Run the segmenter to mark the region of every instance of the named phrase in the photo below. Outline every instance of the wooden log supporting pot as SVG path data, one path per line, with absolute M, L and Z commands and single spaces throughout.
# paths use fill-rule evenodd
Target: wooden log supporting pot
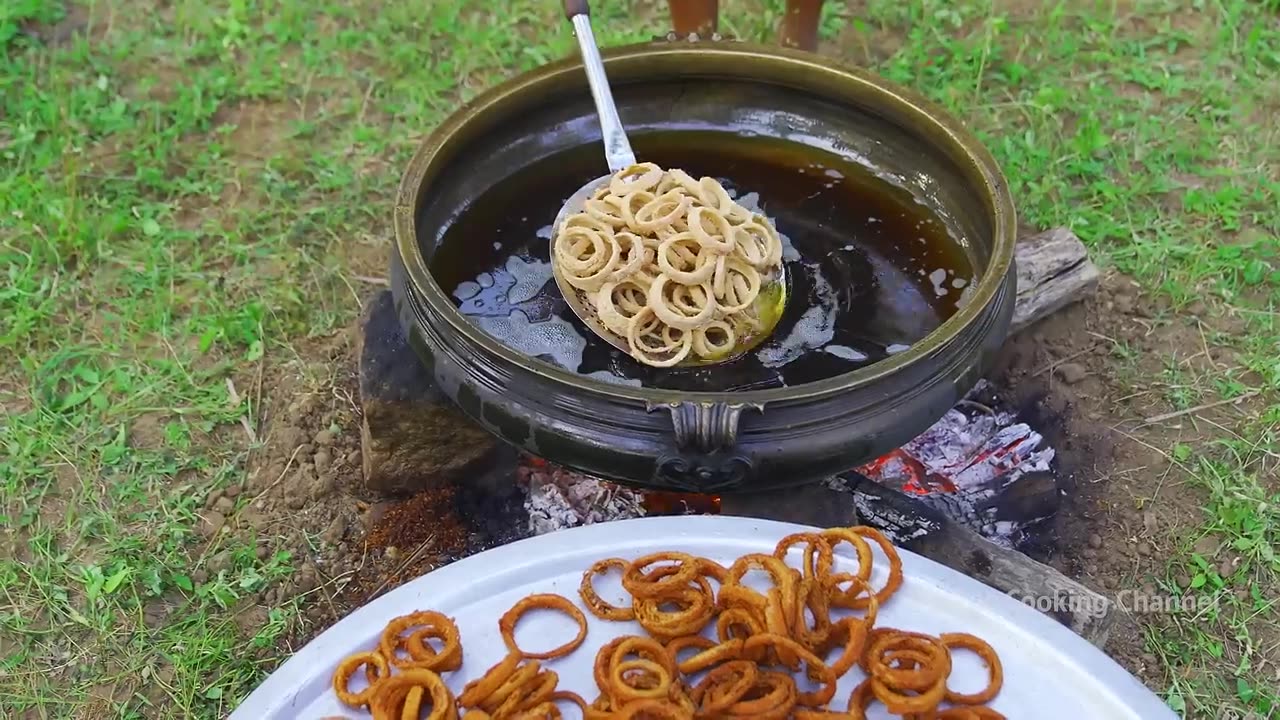
M 987 371 L 1009 328 L 1015 297 L 1015 218 L 1006 183 L 990 155 L 956 119 L 923 98 L 872 75 L 798 51 L 733 42 L 657 43 L 608 50 L 605 62 L 622 118 L 632 134 L 685 128 L 773 137 L 857 158 L 931 208 L 964 241 L 979 275 L 964 304 L 947 321 L 906 351 L 852 372 L 803 385 L 729 393 L 686 393 L 606 383 L 518 353 L 488 335 L 463 316 L 432 276 L 431 263 L 445 226 L 490 186 L 542 159 L 599 142 L 599 131 L 581 65 L 574 59 L 546 66 L 508 81 L 459 110 L 423 142 L 402 180 L 395 209 L 396 250 L 392 263 L 392 287 L 401 323 L 439 388 L 481 426 L 512 444 L 567 467 L 643 488 L 723 494 L 800 484 L 841 472 L 905 443 L 944 414 Z

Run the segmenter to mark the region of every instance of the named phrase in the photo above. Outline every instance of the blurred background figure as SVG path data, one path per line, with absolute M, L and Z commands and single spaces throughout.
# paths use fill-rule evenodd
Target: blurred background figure
M 824 0 L 787 0 L 785 13 L 779 32 L 779 40 L 782 45 L 812 52 L 817 50 L 819 18 Z M 668 0 L 674 30 L 679 36 L 697 32 L 701 36 L 708 36 L 718 30 L 719 0 Z

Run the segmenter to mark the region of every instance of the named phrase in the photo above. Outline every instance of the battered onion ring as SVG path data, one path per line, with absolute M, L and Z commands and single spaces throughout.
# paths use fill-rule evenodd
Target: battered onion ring
M 630 321 L 644 308 L 647 301 L 646 288 L 634 279 L 634 277 L 620 282 L 605 282 L 597 292 L 596 297 L 597 315 L 602 324 L 617 334 L 626 336 Z
M 946 701 L 956 705 L 980 705 L 990 701 L 999 693 L 1003 683 L 1003 669 L 997 653 L 986 641 L 967 633 L 943 633 L 939 638 L 941 644 L 949 650 L 956 648 L 968 649 L 978 655 L 987 668 L 989 679 L 986 688 L 976 693 L 960 693 L 947 689 L 945 695 Z
M 674 226 L 677 220 L 689 212 L 689 200 L 675 191 L 663 194 L 649 201 L 636 211 L 634 215 L 634 224 L 630 226 L 638 232 L 649 234 L 653 233 L 660 229 Z
M 621 216 L 626 226 L 636 232 L 645 233 L 636 220 L 636 211 L 645 206 L 654 199 L 654 195 L 646 191 L 637 191 L 627 195 L 613 198 L 613 202 L 619 207 Z
M 449 618 L 440 613 L 432 611 L 419 611 L 395 618 L 384 628 L 379 644 L 379 650 L 383 657 L 393 665 L 400 668 L 419 668 L 440 672 L 456 670 L 461 666 L 463 658 L 460 633 L 455 623 Z M 425 638 L 440 639 L 444 644 L 439 654 L 424 643 Z M 407 638 L 400 637 L 405 630 L 422 626 Z M 408 659 L 400 657 L 397 651 L 402 645 L 409 655 Z
M 724 711 L 742 699 L 755 685 L 759 675 L 759 668 L 755 663 L 744 660 L 736 660 L 727 662 L 714 668 L 693 688 L 691 698 L 698 707 L 699 712 L 704 715 L 710 715 Z
M 565 281 L 574 287 L 587 292 L 597 291 L 604 283 L 613 277 L 621 262 L 621 245 L 616 238 L 610 238 L 606 245 L 607 255 L 604 263 L 589 271 L 574 271 L 566 267 L 562 272 Z
M 898 590 L 903 581 L 902 562 L 897 550 L 887 538 L 876 529 L 865 526 L 850 528 L 853 532 L 877 543 L 885 555 L 889 565 L 888 577 L 884 586 L 874 594 L 876 603 L 881 606 Z M 871 599 L 867 597 L 856 597 L 847 606 L 832 602 L 836 605 L 853 609 L 866 609 Z
M 634 659 L 615 663 L 612 669 L 608 690 L 615 702 L 625 703 L 642 698 L 661 698 L 668 695 L 672 688 L 672 676 L 661 664 L 645 659 Z M 636 677 L 648 679 L 647 687 L 632 685 L 628 673 L 634 671 L 641 671 Z
M 565 226 L 556 236 L 552 250 L 554 260 L 564 273 L 588 274 L 594 272 L 606 264 L 612 252 L 616 252 L 617 248 L 612 246 L 612 231 L 607 229 L 608 241 L 600 229 L 566 221 Z
M 666 593 L 688 586 L 698 574 L 700 566 L 696 558 L 686 553 L 678 552 L 658 552 L 645 555 L 633 560 L 624 572 L 622 578 L 623 587 L 634 596 L 638 598 L 660 598 Z M 660 566 L 656 563 L 675 563 L 676 571 L 670 574 L 656 574 Z
M 921 692 L 928 690 L 940 681 L 944 683 L 951 670 L 949 650 L 939 640 L 924 634 L 892 629 L 877 629 L 870 634 L 863 656 L 863 668 L 868 674 L 888 687 L 898 691 L 907 690 Z M 908 668 L 893 668 L 888 661 L 891 651 L 910 650 L 923 654 L 928 659 Z
M 593 585 L 593 580 L 596 575 L 602 575 L 612 568 L 616 568 L 623 572 L 628 568 L 628 562 L 618 558 L 610 558 L 598 561 L 584 572 L 580 586 L 580 595 L 588 610 L 597 617 L 604 620 L 619 621 L 628 621 L 634 619 L 634 611 L 632 607 L 620 607 L 609 604 L 600 598 Z
M 679 346 L 672 348 L 669 344 L 657 347 L 645 344 L 642 340 L 651 336 L 652 330 L 662 325 L 650 307 L 646 306 L 642 311 L 632 318 L 628 326 L 627 335 L 632 357 L 648 365 L 655 367 L 670 367 L 680 362 L 690 353 L 692 346 L 692 334 L 686 332 L 682 337 Z
M 619 198 L 607 195 L 597 198 L 591 198 L 585 201 L 583 211 L 590 217 L 615 229 L 624 228 L 627 224 Z
M 658 268 L 669 277 L 679 283 L 690 285 L 700 284 L 711 278 L 715 268 L 716 256 L 705 247 L 699 245 L 691 233 L 686 232 L 673 235 L 661 241 L 657 248 L 655 256 Z
M 871 689 L 875 696 L 892 713 L 903 715 L 910 714 L 926 713 L 935 710 L 945 694 L 945 678 L 941 678 L 933 685 L 920 694 L 910 695 L 889 687 L 879 679 L 872 677 L 870 681 Z
M 702 358 L 712 358 L 731 352 L 735 346 L 736 336 L 731 326 L 726 322 L 719 320 L 714 320 L 703 327 L 694 329 L 692 333 L 693 352 Z M 713 339 L 712 334 L 713 330 L 722 336 L 720 340 Z
M 608 188 L 609 192 L 615 195 L 625 195 L 639 191 L 647 191 L 656 187 L 661 180 L 664 173 L 663 169 L 653 163 L 645 162 L 632 165 L 615 174 L 611 179 Z
M 614 239 L 619 245 L 626 244 L 626 250 L 618 266 L 611 271 L 606 279 L 606 282 L 618 282 L 630 278 L 644 266 L 649 260 L 649 250 L 644 244 L 641 238 L 629 232 L 624 231 L 615 234 Z
M 759 720 L 783 720 L 788 717 L 798 702 L 798 692 L 793 678 L 789 674 L 773 671 L 764 671 L 759 674 L 756 684 L 747 695 L 754 696 L 739 701 L 726 710 L 728 717 L 747 717 Z
M 732 315 L 742 312 L 755 302 L 760 293 L 762 280 L 758 271 L 749 265 L 734 258 L 728 258 L 724 264 L 725 271 L 722 276 L 717 274 L 711 284 L 720 315 Z
M 667 325 L 682 330 L 691 330 L 712 319 L 718 307 L 717 303 L 713 297 L 709 283 L 705 283 L 703 288 L 707 301 L 703 307 L 697 314 L 690 316 L 676 311 L 668 301 L 665 291 L 669 284 L 669 277 L 665 275 L 659 275 L 647 290 L 648 307 L 657 317 L 661 321 Z M 678 286 L 672 285 L 673 289 Z
M 376 652 L 363 652 L 350 655 L 342 660 L 335 671 L 332 681 L 333 690 L 340 701 L 352 707 L 360 707 L 368 704 L 381 680 L 391 676 L 388 664 L 384 656 Z M 355 694 L 348 689 L 351 678 L 361 666 L 376 669 L 376 675 L 369 679 L 369 686 Z
M 744 645 L 744 652 L 749 653 L 759 647 L 770 647 L 781 654 L 784 650 L 799 657 L 805 663 L 807 676 L 816 683 L 822 683 L 818 690 L 798 694 L 796 700 L 798 704 L 810 707 L 816 707 L 824 705 L 831 700 L 836 690 L 837 677 L 825 663 L 810 651 L 789 637 L 767 633 L 763 633 L 748 638 Z
M 511 652 L 501 661 L 492 667 L 480 677 L 467 683 L 458 697 L 458 703 L 464 707 L 476 707 L 486 698 L 493 694 L 499 688 L 516 672 L 523 657 L 517 652 Z
M 734 229 L 727 218 L 721 212 L 705 207 L 694 207 L 689 210 L 688 217 L 689 230 L 698 243 L 718 255 L 724 255 L 732 252 L 735 246 Z M 706 226 L 707 221 L 712 224 L 711 231 Z
M 569 599 L 557 594 L 543 593 L 526 596 L 520 600 L 499 619 L 499 629 L 504 643 L 510 652 L 519 654 L 526 659 L 552 659 L 566 655 L 579 647 L 587 636 L 587 622 L 583 613 Z M 570 641 L 549 651 L 532 653 L 522 651 L 517 645 L 514 636 L 515 627 L 525 612 L 536 607 L 552 610 L 559 610 L 566 614 L 577 624 L 579 629 L 577 635 Z
M 833 554 L 831 545 L 818 533 L 813 532 L 790 534 L 781 539 L 775 546 L 774 557 L 785 562 L 787 555 L 793 546 L 804 542 L 802 577 L 808 579 L 828 575 L 832 566 Z
M 848 542 L 854 549 L 858 565 L 857 577 L 863 581 L 869 581 L 873 565 L 874 558 L 869 545 L 862 535 L 850 528 L 832 528 L 821 532 L 820 536 L 830 546 L 834 560 L 835 551 L 842 542 Z M 845 602 L 851 603 L 856 600 L 857 595 L 852 595 L 845 598 Z M 848 603 L 840 606 L 849 607 Z
M 718 638 L 723 642 L 736 638 L 743 639 L 759 633 L 764 632 L 764 627 L 754 614 L 742 607 L 731 607 L 722 611 L 717 619 L 716 629 Z
M 457 716 L 453 697 L 439 675 L 433 671 L 417 668 L 412 668 L 383 679 L 378 684 L 369 704 L 371 714 L 375 720 L 400 720 L 408 709 L 413 711 L 411 717 L 418 717 L 421 713 L 415 705 L 421 705 L 421 689 L 429 693 L 432 710 L 427 720 L 443 720 Z M 415 688 L 420 690 L 414 699 L 414 704 L 410 705 L 410 695 Z

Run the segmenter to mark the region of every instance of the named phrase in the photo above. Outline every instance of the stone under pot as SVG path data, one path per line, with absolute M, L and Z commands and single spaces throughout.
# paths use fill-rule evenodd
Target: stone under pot
M 735 42 L 657 42 L 606 51 L 605 64 L 621 114 L 641 158 L 647 132 L 693 132 L 773 138 L 776 146 L 812 146 L 856 162 L 908 192 L 942 222 L 973 265 L 973 279 L 951 315 L 905 350 L 849 371 L 799 384 L 724 392 L 688 392 L 607 382 L 516 351 L 487 333 L 464 314 L 435 276 L 445 229 L 487 191 L 535 164 L 569 151 L 598 152 L 600 134 L 580 62 L 554 63 L 516 77 L 459 109 L 425 140 L 409 164 L 396 197 L 392 284 L 398 315 L 413 345 L 443 391 L 477 423 L 509 443 L 567 467 L 641 488 L 722 494 L 770 489 L 813 481 L 846 470 L 903 444 L 935 422 L 987 371 L 1007 332 L 1015 301 L 1015 214 L 1007 185 L 992 157 L 956 119 L 923 98 L 863 71 L 835 66 L 817 55 Z M 492 237 L 468 238 L 473 248 L 502 245 Z M 553 178 L 571 188 L 588 178 Z M 548 207 L 548 224 L 558 208 Z

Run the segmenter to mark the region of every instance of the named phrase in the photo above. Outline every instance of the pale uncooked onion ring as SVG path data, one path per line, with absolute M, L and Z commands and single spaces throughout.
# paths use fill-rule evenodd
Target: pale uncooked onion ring
M 670 277 L 660 274 L 650 286 L 647 293 L 648 306 L 662 322 L 681 330 L 690 330 L 701 325 L 713 317 L 717 308 L 709 283 L 704 283 L 705 287 L 706 304 L 695 315 L 687 315 L 680 312 L 671 306 L 666 295 L 666 288 L 670 285 L 674 290 L 675 286 L 670 284 Z
M 630 321 L 644 309 L 647 303 L 646 288 L 633 279 L 629 279 L 619 282 L 606 282 L 596 293 L 596 305 L 600 321 L 613 332 L 624 337 L 627 333 Z
M 712 283 L 716 301 L 719 305 L 721 313 L 727 316 L 739 313 L 751 306 L 759 295 L 761 287 L 761 278 L 759 272 L 753 267 L 734 258 L 729 258 L 725 264 L 725 272 Z M 724 282 L 719 282 L 722 276 Z
M 704 246 L 698 243 L 691 233 L 680 233 L 669 237 L 660 243 L 655 256 L 659 269 L 673 280 L 682 284 L 691 285 L 698 284 L 710 279 L 715 269 L 715 255 Z
M 656 187 L 662 179 L 664 173 L 663 169 L 653 163 L 638 163 L 622 170 L 613 176 L 609 184 L 609 192 L 614 195 L 624 196 L 637 191 L 647 191 Z
M 731 326 L 722 320 L 713 320 L 704 326 L 691 331 L 693 336 L 693 351 L 698 355 L 705 358 L 718 357 L 731 351 L 736 341 L 736 336 Z M 713 331 L 721 335 L 722 339 L 718 342 L 713 339 Z
M 644 339 L 653 335 L 654 331 L 663 324 L 655 316 L 652 308 L 646 307 L 631 320 L 627 335 L 633 357 L 645 364 L 655 367 L 669 367 L 678 363 L 687 357 L 692 347 L 692 333 L 684 332 L 679 340 L 679 344 L 673 347 L 670 341 L 656 349 L 644 344 Z M 665 359 L 657 356 L 668 355 Z

